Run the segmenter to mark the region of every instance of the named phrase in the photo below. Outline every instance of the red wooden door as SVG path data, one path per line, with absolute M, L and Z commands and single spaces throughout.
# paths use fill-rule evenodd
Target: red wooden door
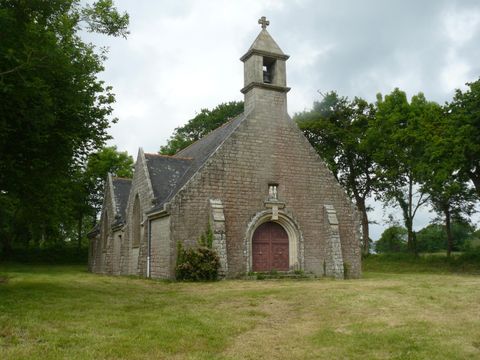
M 288 235 L 282 226 L 277 223 L 272 222 L 268 222 L 259 226 L 254 233 L 252 241 L 252 251 L 253 271 L 269 271 L 273 270 L 284 271 L 289 271 L 289 246 Z

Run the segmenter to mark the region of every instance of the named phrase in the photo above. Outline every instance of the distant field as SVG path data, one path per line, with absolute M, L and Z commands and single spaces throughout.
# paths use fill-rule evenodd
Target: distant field
M 365 262 L 366 271 L 362 280 L 337 281 L 325 279 L 314 280 L 224 281 L 213 283 L 172 283 L 124 277 L 112 277 L 89 274 L 80 266 L 50 266 L 0 265 L 0 359 L 430 359 L 480 359 L 480 276 L 448 273 L 450 264 L 439 271 L 439 265 L 416 267 L 401 259 L 386 261 L 382 258 L 374 257 Z

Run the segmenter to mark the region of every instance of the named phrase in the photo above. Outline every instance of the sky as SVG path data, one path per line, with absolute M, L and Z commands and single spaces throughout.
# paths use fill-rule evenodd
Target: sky
M 130 15 L 130 35 L 125 39 L 88 35 L 86 40 L 108 48 L 108 59 L 105 63 L 105 70 L 100 76 L 116 93 L 114 116 L 120 120 L 109 130 L 113 138 L 109 144 L 136 157 L 139 146 L 146 152 L 156 152 L 164 145 L 175 128 L 184 124 L 203 108 L 212 108 L 223 102 L 244 99 L 240 91 L 243 86 L 243 64 L 239 59 L 247 50 L 261 29 L 257 22 L 262 15 L 270 21 L 268 30 L 283 51 L 291 56 L 287 62 L 288 108 L 290 115 L 309 109 L 322 93 L 333 90 L 351 98 L 358 96 L 374 102 L 377 93 L 388 94 L 397 86 L 410 97 L 422 91 L 428 100 L 443 103 L 451 99 L 456 88 L 465 88 L 465 82 L 478 80 L 480 73 L 480 1 L 476 0 L 240 0 L 134 0 L 114 0 L 118 9 Z M 372 200 L 373 211 L 369 216 L 379 225 L 372 225 L 371 237 L 377 240 L 386 224 L 386 219 L 395 209 L 385 208 Z M 435 216 L 423 208 L 417 217 L 415 228 L 422 228 Z

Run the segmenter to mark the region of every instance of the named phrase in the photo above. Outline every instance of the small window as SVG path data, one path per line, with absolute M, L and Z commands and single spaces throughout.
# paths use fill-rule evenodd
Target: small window
M 274 77 L 274 73 L 275 59 L 264 57 L 263 60 L 263 82 L 266 83 L 273 83 Z

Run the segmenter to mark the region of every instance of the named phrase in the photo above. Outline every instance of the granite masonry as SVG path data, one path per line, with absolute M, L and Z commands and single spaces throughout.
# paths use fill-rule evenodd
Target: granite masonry
M 103 209 L 99 226 L 90 233 L 89 269 L 93 272 L 117 275 L 121 274 L 170 279 L 174 278 L 178 243 L 188 246 L 196 246 L 199 238 L 210 225 L 214 236 L 213 246 L 221 258 L 221 276 L 232 278 L 253 271 L 300 271 L 337 278 L 350 277 L 355 278 L 361 275 L 360 229 L 357 211 L 342 188 L 287 113 L 286 61 L 290 57 L 283 53 L 266 29 L 268 22 L 263 16 L 259 21 L 262 26 L 261 32 L 241 60 L 244 64 L 244 85 L 245 109 L 243 113 L 173 156 L 147 154 L 139 149 L 133 180 L 120 179 L 109 176 L 106 185 Z

